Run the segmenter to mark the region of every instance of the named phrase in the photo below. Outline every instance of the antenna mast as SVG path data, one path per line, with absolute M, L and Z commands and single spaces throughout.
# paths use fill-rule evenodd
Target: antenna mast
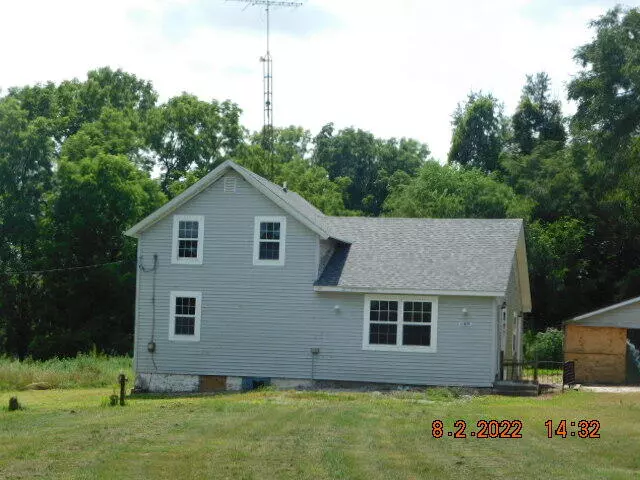
M 263 145 L 269 156 L 269 163 L 272 164 L 272 158 L 274 143 L 273 110 L 273 62 L 270 50 L 270 13 L 271 7 L 297 7 L 303 4 L 299 2 L 289 1 L 259 0 L 232 0 L 238 2 L 245 3 L 247 8 L 250 6 L 264 6 L 266 14 L 266 54 L 259 59 L 263 64 L 263 99 L 264 103 L 263 112 Z M 273 165 L 270 166 L 273 174 Z

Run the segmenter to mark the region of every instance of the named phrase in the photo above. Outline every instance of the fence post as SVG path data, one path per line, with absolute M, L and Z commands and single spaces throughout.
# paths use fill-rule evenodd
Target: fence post
M 539 367 L 538 360 L 538 356 L 536 351 L 534 358 L 534 382 L 538 383 L 538 365 Z
M 122 374 L 119 374 L 118 379 L 120 386 L 120 396 L 119 403 L 120 401 L 120 406 L 124 406 L 125 404 L 125 384 L 127 380 L 124 374 L 120 373 Z

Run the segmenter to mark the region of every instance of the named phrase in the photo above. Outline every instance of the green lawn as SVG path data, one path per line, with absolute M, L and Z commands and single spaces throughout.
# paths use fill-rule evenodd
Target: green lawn
M 455 479 L 504 478 L 640 478 L 640 394 L 605 394 L 574 391 L 552 397 L 516 398 L 489 396 L 455 398 L 433 389 L 425 393 L 401 392 L 392 394 L 264 391 L 213 396 L 169 398 L 134 398 L 124 407 L 101 406 L 112 389 L 27 391 L 16 393 L 26 410 L 11 412 L 0 408 L 0 478 L 236 478 L 257 479 L 290 478 L 398 479 L 447 478 Z M 522 439 L 432 438 L 431 424 L 434 419 L 442 419 L 448 432 L 457 418 L 469 423 L 468 435 L 480 419 L 522 419 Z M 600 439 L 546 438 L 545 420 L 579 420 L 583 418 L 601 421 Z M 0 393 L 0 405 L 6 406 L 11 393 Z

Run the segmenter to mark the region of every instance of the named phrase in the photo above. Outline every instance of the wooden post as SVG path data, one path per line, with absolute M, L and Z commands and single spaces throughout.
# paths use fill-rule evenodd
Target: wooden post
M 537 353 L 536 351 L 534 362 L 534 382 L 538 382 L 538 358 Z
M 119 374 L 118 379 L 120 386 L 120 397 L 119 402 L 120 400 L 120 406 L 124 406 L 125 404 L 125 385 L 127 381 L 127 380 L 124 374 Z

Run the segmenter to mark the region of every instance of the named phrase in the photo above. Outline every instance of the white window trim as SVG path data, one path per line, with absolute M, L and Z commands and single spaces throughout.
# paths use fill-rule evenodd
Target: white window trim
M 283 266 L 285 262 L 286 224 L 286 217 L 282 216 L 256 216 L 254 222 L 254 237 L 253 260 L 253 265 L 266 266 Z M 276 222 L 280 223 L 280 239 L 279 260 L 268 260 L 259 258 L 260 230 L 260 223 L 264 222 Z
M 506 356 L 507 338 L 507 331 L 508 327 L 507 322 L 507 307 L 503 306 L 500 310 L 500 349 Z
M 204 216 L 200 215 L 174 215 L 173 220 L 173 232 L 172 255 L 172 264 L 182 264 L 201 265 L 203 262 L 204 227 Z M 179 221 L 198 221 L 198 235 L 197 242 L 198 240 L 197 257 L 195 258 L 178 258 L 178 249 L 179 241 L 178 237 L 179 231 Z
M 390 351 L 432 353 L 437 353 L 437 334 L 438 312 L 438 297 L 430 296 L 408 296 L 386 295 L 365 295 L 362 350 Z M 401 343 L 403 336 L 403 328 L 404 322 L 402 319 L 404 308 L 404 302 L 429 302 L 432 304 L 431 319 L 431 345 L 427 346 L 384 345 L 369 343 L 370 306 L 371 302 L 376 300 L 389 301 L 398 301 L 398 307 L 397 338 Z
M 170 291 L 169 326 L 169 341 L 175 341 L 196 342 L 200 341 L 201 314 L 202 292 L 188 291 Z M 176 297 L 191 297 L 196 298 L 196 306 L 194 332 L 194 335 L 175 335 L 175 319 L 176 315 L 175 311 Z

